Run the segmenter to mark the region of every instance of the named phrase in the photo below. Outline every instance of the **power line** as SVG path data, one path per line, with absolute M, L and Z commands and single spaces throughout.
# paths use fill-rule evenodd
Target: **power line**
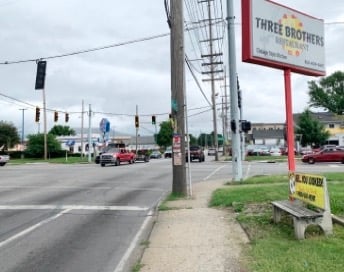
M 162 33 L 164 34 L 160 34 L 148 37 L 141 38 L 129 41 L 113 44 L 82 50 L 74 52 L 57 55 L 44 57 L 27 59 L 26 60 L 6 61 L 0 62 L 0 65 L 13 64 L 25 63 L 30 62 L 35 62 L 38 60 L 43 60 L 59 58 L 71 56 L 88 53 L 116 47 L 122 46 L 126 45 L 140 42 L 147 41 L 160 38 L 165 37 L 170 35 L 170 33 Z

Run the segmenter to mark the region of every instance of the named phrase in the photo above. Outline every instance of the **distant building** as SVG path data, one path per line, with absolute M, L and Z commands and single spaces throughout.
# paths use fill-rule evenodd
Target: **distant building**
M 340 116 L 333 114 L 335 113 L 327 112 L 311 112 L 311 116 L 316 120 L 317 120 L 322 124 L 323 124 L 326 130 L 330 133 L 330 137 L 327 142 L 326 144 L 331 144 L 340 146 L 344 146 L 344 116 Z M 294 114 L 294 122 L 297 123 L 301 114 Z
M 282 146 L 285 144 L 284 135 L 284 130 L 285 124 L 283 123 L 253 123 L 251 126 L 251 130 L 247 133 L 246 138 L 247 136 L 247 142 L 254 144 L 259 144 L 273 146 Z

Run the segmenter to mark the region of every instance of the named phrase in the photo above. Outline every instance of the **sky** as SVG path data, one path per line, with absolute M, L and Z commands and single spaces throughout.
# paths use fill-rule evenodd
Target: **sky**
M 66 125 L 72 128 L 80 128 L 83 120 L 85 126 L 89 125 L 88 111 L 91 107 L 91 126 L 98 129 L 101 119 L 106 118 L 110 121 L 112 135 L 125 134 L 135 135 L 134 116 L 137 110 L 140 117 L 139 135 L 153 135 L 159 127 L 151 124 L 151 116 L 156 115 L 157 124 L 167 120 L 171 107 L 170 29 L 169 29 L 163 0 L 128 0 L 124 1 L 104 0 L 97 1 L 85 0 L 0 0 L 0 120 L 13 123 L 21 134 L 24 122 L 24 135 L 43 132 L 42 113 L 40 124 L 35 123 L 35 106 L 43 107 L 43 90 L 35 90 L 36 60 L 43 58 L 47 61 L 47 73 L 44 93 L 46 100 L 48 131 L 55 125 Z M 241 62 L 241 0 L 234 0 L 236 53 L 237 72 L 242 92 L 243 118 L 254 123 L 285 123 L 284 79 L 283 71 L 262 66 Z M 344 4 L 342 0 L 325 1 L 321 0 L 276 0 L 275 2 L 324 20 L 325 26 L 325 51 L 326 75 L 344 69 L 344 56 L 342 52 L 344 45 Z M 203 91 L 201 92 L 191 73 L 186 67 L 186 97 L 188 109 L 188 131 L 194 135 L 213 132 L 212 114 L 208 101 L 211 101 L 211 85 L 207 82 L 202 81 L 200 54 L 197 30 L 185 30 L 185 52 L 191 61 L 194 73 Z M 292 85 L 293 113 L 301 113 L 308 105 L 308 81 L 321 78 L 292 73 Z M 193 28 L 194 10 L 199 3 L 195 0 L 184 0 L 185 27 Z M 218 131 L 222 131 L 221 110 L 221 101 L 225 94 L 224 83 L 216 83 L 217 102 Z M 223 60 L 228 68 L 228 38 L 219 44 L 219 49 L 223 50 Z M 215 15 L 226 17 L 226 1 L 215 0 L 219 12 Z M 53 123 L 54 111 L 59 111 L 59 122 Z M 64 112 L 69 112 L 69 123 L 64 122 Z M 223 25 L 222 30 L 226 37 L 227 28 Z M 89 52 L 81 53 L 90 49 L 101 49 Z M 82 103 L 85 112 L 82 116 Z

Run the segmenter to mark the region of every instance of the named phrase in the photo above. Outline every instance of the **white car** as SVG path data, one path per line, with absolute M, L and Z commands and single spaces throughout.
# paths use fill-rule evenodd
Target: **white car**
M 10 157 L 8 155 L 4 154 L 0 154 L 0 166 L 4 166 L 10 159 Z
M 270 148 L 269 152 L 271 156 L 281 156 L 282 154 L 281 149 L 277 147 L 274 147 Z

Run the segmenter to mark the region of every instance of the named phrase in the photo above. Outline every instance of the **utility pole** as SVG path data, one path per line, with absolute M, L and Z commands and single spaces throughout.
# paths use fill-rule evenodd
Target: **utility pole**
M 222 80 L 222 78 L 215 78 L 214 75 L 216 73 L 222 73 L 224 69 L 215 70 L 216 65 L 221 65 L 223 64 L 222 60 L 221 62 L 215 61 L 214 57 L 220 56 L 223 54 L 220 52 L 215 53 L 213 47 L 213 41 L 221 39 L 218 37 L 213 38 L 213 28 L 211 8 L 211 2 L 214 0 L 201 0 L 197 2 L 200 4 L 207 3 L 208 18 L 209 30 L 209 39 L 200 41 L 201 42 L 209 42 L 209 48 L 210 52 L 206 55 L 201 55 L 202 58 L 205 57 L 209 58 L 209 62 L 201 64 L 204 66 L 210 66 L 210 71 L 202 72 L 202 74 L 210 74 L 210 78 L 202 81 L 211 81 L 211 90 L 213 121 L 213 129 L 214 131 L 213 144 L 216 150 L 215 155 L 215 161 L 218 161 L 218 148 L 217 125 L 216 101 L 215 88 L 215 80 Z
M 138 134 L 139 126 L 136 126 L 136 131 L 135 146 L 135 154 L 137 154 L 138 150 Z M 138 116 L 138 105 L 136 105 L 136 116 Z
M 47 118 L 46 103 L 46 99 L 45 90 L 43 87 L 42 91 L 43 97 L 43 115 L 44 121 L 43 119 L 44 133 L 44 160 L 47 160 Z
M 22 111 L 22 126 L 21 141 L 21 152 L 22 150 L 21 157 L 23 160 L 24 156 L 24 152 L 23 154 L 24 148 L 24 111 L 28 109 L 24 109 L 24 108 L 22 109 L 18 109 Z
M 235 41 L 234 16 L 233 5 L 233 1 L 227 0 L 227 9 L 228 31 L 229 47 L 230 81 L 230 95 L 231 117 L 232 143 L 232 165 L 233 181 L 242 181 L 242 163 L 240 147 L 240 129 L 239 124 L 238 101 L 237 74 L 236 63 Z
M 84 132 L 83 134 L 84 130 L 84 100 L 82 100 L 82 105 L 81 120 L 81 158 L 83 158 L 84 154 Z
M 172 148 L 173 180 L 172 192 L 176 194 L 187 195 L 186 167 L 185 166 L 185 116 L 184 112 L 185 102 L 185 71 L 184 62 L 185 58 L 184 39 L 183 1 L 177 0 L 178 1 L 170 1 L 170 8 L 171 14 L 170 18 L 171 32 L 171 104 L 172 119 L 171 122 L 173 129 L 173 144 Z
M 91 104 L 89 104 L 89 109 L 88 113 L 89 117 L 88 134 L 88 162 L 91 163 L 91 119 L 92 115 Z

